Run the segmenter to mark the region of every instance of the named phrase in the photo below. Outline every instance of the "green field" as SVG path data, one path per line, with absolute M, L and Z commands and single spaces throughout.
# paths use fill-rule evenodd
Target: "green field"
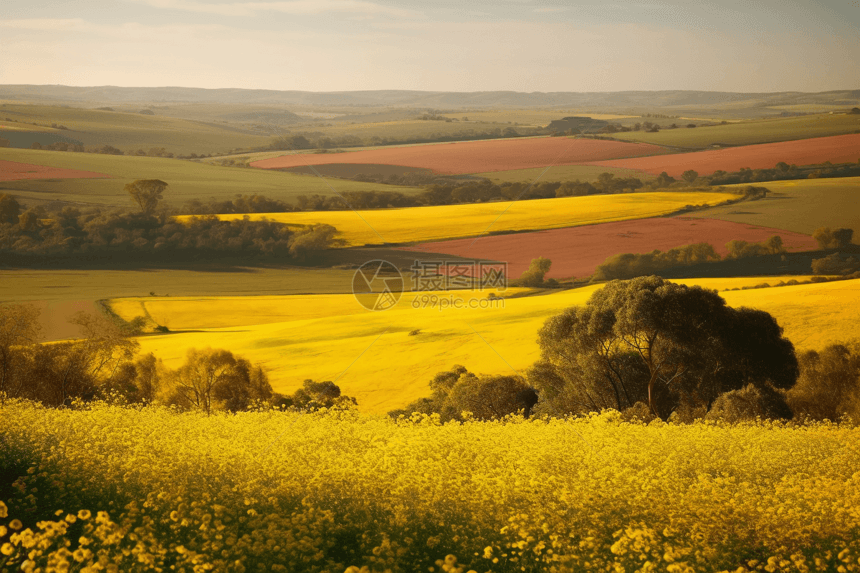
M 191 199 L 229 199 L 238 194 L 258 194 L 291 202 L 299 194 L 334 195 L 341 192 L 382 190 L 416 193 L 421 190 L 415 188 L 327 179 L 273 171 L 233 167 L 222 167 L 185 160 L 81 153 L 40 151 L 6 148 L 0 148 L 0 160 L 4 160 L 111 174 L 115 179 L 83 179 L 14 181 L 0 182 L 0 192 L 14 195 L 29 204 L 39 204 L 54 201 L 84 205 L 128 206 L 129 199 L 123 188 L 125 184 L 136 179 L 161 179 L 170 184 L 164 198 L 168 204 L 179 205 Z
M 125 151 L 149 150 L 154 147 L 162 147 L 175 154 L 195 154 L 223 153 L 236 148 L 246 148 L 265 145 L 271 141 L 271 136 L 253 129 L 248 125 L 209 121 L 197 121 L 159 115 L 157 108 L 154 115 L 59 106 L 29 105 L 6 103 L 0 106 L 0 120 L 6 125 L 37 130 L 36 126 L 26 125 L 33 122 L 41 126 L 50 126 L 54 123 L 65 126 L 69 130 L 51 130 L 56 134 L 74 140 L 81 141 L 86 147 L 110 145 Z M 140 105 L 138 111 L 149 106 Z
M 78 329 L 67 323 L 77 311 L 99 312 L 95 301 L 117 297 L 148 297 L 150 292 L 155 292 L 158 301 L 181 296 L 210 296 L 295 295 L 310 293 L 350 293 L 354 270 L 293 268 L 241 268 L 228 271 L 222 270 L 196 271 L 176 269 L 127 270 L 36 270 L 26 269 L 0 270 L 0 303 L 34 303 L 41 309 L 42 336 L 46 341 L 79 336 Z
M 639 131 L 611 134 L 614 138 L 660 145 L 693 149 L 707 148 L 715 144 L 734 145 L 746 145 L 856 133 L 860 130 L 860 115 L 831 114 L 821 114 L 797 117 L 755 120 L 706 127 L 686 128 L 684 120 L 654 119 L 650 121 L 664 126 L 676 123 L 682 126 L 676 129 L 665 129 L 655 133 Z
M 821 226 L 853 228 L 860 234 L 860 177 L 769 182 L 760 184 L 771 190 L 773 194 L 765 199 L 744 202 L 738 205 L 720 206 L 690 214 L 691 217 L 710 218 L 769 227 L 810 234 Z

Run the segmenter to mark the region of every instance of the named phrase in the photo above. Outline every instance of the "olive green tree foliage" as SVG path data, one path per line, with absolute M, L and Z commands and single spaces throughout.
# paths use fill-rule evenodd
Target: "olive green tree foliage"
M 846 228 L 839 228 L 831 230 L 829 227 L 823 227 L 816 229 L 813 233 L 813 238 L 815 238 L 821 249 L 827 249 L 844 248 L 851 244 L 853 236 L 853 230 Z
M 860 271 L 860 262 L 856 257 L 850 256 L 844 258 L 838 253 L 833 253 L 825 257 L 812 260 L 811 267 L 813 274 L 818 275 L 848 275 Z
M 352 409 L 358 404 L 355 398 L 343 395 L 340 387 L 331 381 L 316 382 L 311 379 L 303 381 L 303 386 L 291 395 L 280 397 L 276 400 L 280 405 L 306 411 L 312 411 L 324 408 L 329 409 Z
M 687 170 L 682 174 L 682 178 L 688 183 L 692 183 L 697 180 L 699 173 L 694 170 Z
M 206 348 L 201 350 L 191 348 L 188 352 L 186 361 L 181 367 L 166 374 L 166 384 L 169 394 L 168 402 L 184 408 L 200 410 L 210 414 L 214 410 L 243 411 L 254 401 L 266 402 L 273 397 L 273 392 L 267 376 L 261 367 L 253 365 L 245 359 L 235 356 L 227 350 Z
M 552 260 L 541 257 L 531 260 L 529 267 L 521 276 L 518 282 L 521 286 L 532 287 L 539 287 L 544 285 L 546 273 L 550 270 L 552 264 Z
M 163 193 L 169 184 L 163 181 L 155 179 L 149 179 L 147 180 L 136 180 L 131 183 L 126 184 L 124 189 L 129 194 L 131 198 L 139 207 L 142 213 L 149 215 L 153 214 L 158 206 L 163 197 Z
M 48 406 L 68 406 L 76 400 L 102 399 L 127 403 L 163 402 L 187 409 L 241 411 L 258 404 L 272 404 L 276 398 L 263 368 L 225 350 L 190 350 L 185 364 L 175 370 L 168 369 L 152 354 L 138 356 L 139 344 L 133 338 L 135 321 L 127 324 L 100 314 L 77 313 L 70 321 L 80 329 L 79 339 L 43 344 L 39 343 L 39 311 L 35 306 L 3 304 L 0 308 L 0 398 L 21 398 L 36 401 Z
M 431 395 L 414 402 L 403 409 L 393 411 L 388 414 L 394 417 L 415 413 L 438 414 L 443 422 L 454 420 L 462 420 L 469 416 L 479 420 L 501 419 L 508 415 L 520 413 L 527 417 L 531 415 L 533 406 L 537 403 L 537 394 L 521 376 L 477 376 L 462 366 L 455 365 L 451 370 L 437 374 L 430 382 Z
M 614 255 L 607 258 L 604 263 L 598 266 L 592 278 L 593 282 L 617 279 L 626 279 L 659 273 L 667 269 L 719 261 L 720 257 L 712 245 L 705 242 L 677 247 L 666 251 L 655 250 L 649 253 L 642 254 L 626 253 Z
M 842 344 L 832 344 L 819 351 L 806 351 L 799 356 L 800 376 L 796 385 L 787 392 L 788 403 L 798 416 L 819 420 L 828 419 L 835 422 L 846 416 L 850 417 L 856 423 L 860 422 L 860 340 Z
M 134 357 L 138 347 L 137 342 L 129 339 L 122 329 L 105 317 L 86 313 L 77 313 L 70 322 L 78 326 L 81 332 L 79 339 L 48 344 L 38 344 L 39 310 L 29 305 L 0 305 L 0 389 L 7 397 L 32 399 L 49 406 L 61 406 L 70 404 L 76 398 L 88 399 L 96 396 L 100 388 L 116 384 L 127 372 L 123 366 Z
M 727 392 L 718 397 L 704 418 L 708 420 L 721 420 L 725 422 L 734 423 L 759 419 L 789 419 L 793 417 L 792 409 L 788 405 L 782 393 L 768 386 L 756 386 L 751 384 L 740 389 Z
M 21 211 L 21 207 L 17 200 L 13 196 L 6 194 L 0 194 L 0 224 L 16 224 L 19 222 L 19 218 Z
M 735 240 L 729 241 L 726 245 L 728 252 L 727 259 L 737 259 L 760 256 L 785 253 L 785 250 L 781 236 L 773 236 L 765 241 L 758 243 L 751 243 L 741 240 Z
M 40 311 L 34 305 L 8 304 L 1 304 L 0 309 L 0 394 L 12 397 L 21 396 L 26 380 L 25 372 L 32 359 L 32 346 L 37 342 L 41 328 L 39 321 Z
M 539 332 L 540 359 L 529 372 L 529 380 L 545 404 L 539 404 L 540 410 L 578 413 L 606 408 L 626 409 L 642 399 L 654 415 L 666 419 L 683 403 L 710 407 L 721 394 L 752 384 L 758 387 L 791 388 L 797 379 L 798 367 L 793 345 L 782 334 L 782 329 L 769 313 L 745 308 L 733 309 L 714 291 L 672 283 L 652 275 L 627 281 L 613 281 L 594 293 L 584 306 L 571 308 L 547 320 Z

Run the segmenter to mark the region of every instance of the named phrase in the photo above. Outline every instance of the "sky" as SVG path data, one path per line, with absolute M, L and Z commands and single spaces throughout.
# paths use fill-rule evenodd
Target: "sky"
M 860 0 L 821 1 L 677 0 L 648 1 L 474 0 L 95 0 L 3 0 L 0 15 L 0 84 L 58 84 L 80 86 L 171 86 L 321 91 L 396 89 L 438 91 L 601 92 L 631 90 L 698 90 L 755 92 L 860 89 Z

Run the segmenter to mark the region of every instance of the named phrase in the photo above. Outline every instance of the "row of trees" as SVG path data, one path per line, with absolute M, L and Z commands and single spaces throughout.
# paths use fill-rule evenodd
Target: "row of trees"
M 715 291 L 680 285 L 652 276 L 626 281 L 613 281 L 595 293 L 584 306 L 574 307 L 548 319 L 537 335 L 541 357 L 525 374 L 510 376 L 475 376 L 460 365 L 435 377 L 430 384 L 432 395 L 390 415 L 408 415 L 412 412 L 438 413 L 444 421 L 467 418 L 492 419 L 515 413 L 560 416 L 615 409 L 630 417 L 671 419 L 687 421 L 702 417 L 735 421 L 743 419 L 805 417 L 836 420 L 845 415 L 860 421 L 860 343 L 830 345 L 821 352 L 808 351 L 799 356 L 772 315 L 759 310 L 729 307 Z
M 710 243 L 702 242 L 694 244 L 676 247 L 667 251 L 656 250 L 644 254 L 624 253 L 608 257 L 604 263 L 598 266 L 592 278 L 595 281 L 604 281 L 618 279 L 626 279 L 664 272 L 670 269 L 720 261 L 722 258 Z M 741 240 L 731 240 L 726 245 L 728 252 L 726 259 L 739 259 L 785 253 L 781 237 L 775 236 L 760 243 L 752 243 Z
M 827 163 L 821 165 L 797 166 L 782 162 L 777 163 L 775 167 L 770 169 L 759 169 L 743 168 L 736 172 L 716 171 L 705 178 L 710 185 L 725 185 L 787 180 L 860 176 L 860 160 L 856 163 L 850 163 L 834 165 Z
M 498 184 L 485 180 L 463 182 L 435 183 L 424 187 L 420 193 L 407 195 L 399 192 L 383 191 L 364 191 L 342 192 L 340 196 L 302 195 L 297 197 L 296 210 L 312 210 L 316 211 L 354 209 L 372 209 L 477 203 L 508 200 L 524 200 L 604 194 L 630 193 L 643 188 L 644 184 L 637 178 L 618 178 L 609 173 L 603 173 L 595 182 L 568 181 L 564 182 L 538 182 L 534 183 L 508 182 Z M 650 187 L 657 189 L 659 184 L 655 182 Z M 747 191 L 741 190 L 739 194 L 744 195 Z
M 39 310 L 31 305 L 7 305 L 0 305 L 0 397 L 30 399 L 51 407 L 68 406 L 78 400 L 101 399 L 126 403 L 160 403 L 184 409 L 210 413 L 217 410 L 241 411 L 258 406 L 287 407 L 304 410 L 324 408 L 350 408 L 356 405 L 355 399 L 341 395 L 340 388 L 333 383 L 308 380 L 295 394 L 283 396 L 273 391 L 266 372 L 262 367 L 223 349 L 190 349 L 183 364 L 175 369 L 168 368 L 152 354 L 139 355 L 139 344 L 131 336 L 136 333 L 135 325 L 113 320 L 101 315 L 79 313 L 70 321 L 79 327 L 81 336 L 77 340 L 40 344 Z
M 214 216 L 194 217 L 181 222 L 164 210 L 157 210 L 160 193 L 159 184 L 142 189 L 134 187 L 132 197 L 139 206 L 140 212 L 110 212 L 99 209 L 83 212 L 73 207 L 65 207 L 57 212 L 49 212 L 41 206 L 24 210 L 15 198 L 4 194 L 0 196 L 0 252 L 33 258 L 80 254 L 89 257 L 108 257 L 122 254 L 125 260 L 154 257 L 163 262 L 193 260 L 231 256 L 304 260 L 336 244 L 334 227 L 327 225 L 314 225 L 298 228 L 270 221 L 252 221 L 248 219 L 223 221 Z

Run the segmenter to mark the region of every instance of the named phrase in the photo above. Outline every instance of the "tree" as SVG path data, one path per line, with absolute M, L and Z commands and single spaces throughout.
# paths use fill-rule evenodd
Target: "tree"
M 666 187 L 670 185 L 676 181 L 673 177 L 669 176 L 664 170 L 656 179 L 657 187 Z
M 833 253 L 825 257 L 812 260 L 811 268 L 814 275 L 846 275 L 851 274 L 860 270 L 860 261 L 853 257 L 842 258 L 839 253 Z
M 789 171 L 790 167 L 790 165 L 785 162 L 778 162 L 775 167 L 779 171 L 784 173 Z
M 797 378 L 797 362 L 792 344 L 782 336 L 782 329 L 768 313 L 747 309 L 731 309 L 715 291 L 675 284 L 653 276 L 624 281 L 612 281 L 593 294 L 584 307 L 573 308 L 547 321 L 539 333 L 541 360 L 533 369 L 538 390 L 552 387 L 557 395 L 572 387 L 580 394 L 579 403 L 591 409 L 630 407 L 643 398 L 653 414 L 666 419 L 681 401 L 693 401 L 709 407 L 720 394 L 751 384 L 785 389 L 792 387 Z
M 209 348 L 202 351 L 193 348 L 189 349 L 184 363 L 180 368 L 170 373 L 169 382 L 173 389 L 173 394 L 170 401 L 180 406 L 202 410 L 207 413 L 212 412 L 215 386 L 223 376 L 228 376 L 230 367 L 235 363 L 235 359 L 225 350 L 213 350 Z
M 221 408 L 233 412 L 246 410 L 254 403 L 270 403 L 274 394 L 267 375 L 261 366 L 252 364 L 244 358 L 237 358 L 231 376 L 223 378 L 214 388 L 214 397 L 220 401 Z
M 284 404 L 303 410 L 316 410 L 324 408 L 350 409 L 358 403 L 354 398 L 342 395 L 341 388 L 331 381 L 316 382 L 310 379 L 303 381 L 303 386 L 293 394 L 285 398 Z
M 539 257 L 532 260 L 527 271 L 522 274 L 518 282 L 523 286 L 532 287 L 539 287 L 543 285 L 545 276 L 550 269 L 552 264 L 551 260 L 541 257 Z
M 682 178 L 688 183 L 693 183 L 698 177 L 698 172 L 692 169 L 686 171 L 682 174 Z
M 828 249 L 843 248 L 850 245 L 853 237 L 853 230 L 846 228 L 840 228 L 832 230 L 828 227 L 823 227 L 816 229 L 813 233 L 813 238 L 815 238 L 821 249 Z
M 245 410 L 253 400 L 268 401 L 273 397 L 273 392 L 264 371 L 258 366 L 254 366 L 244 359 L 236 357 L 228 350 L 207 348 L 202 350 L 192 349 L 188 351 L 186 361 L 179 369 L 166 373 L 165 378 L 170 391 L 169 402 L 186 408 L 202 410 L 208 414 L 217 409 L 234 411 Z
M 800 376 L 797 383 L 787 394 L 788 403 L 797 415 L 809 417 L 818 420 L 828 419 L 835 422 L 844 416 L 851 416 L 855 422 L 860 421 L 860 340 L 845 344 L 831 344 L 821 351 L 807 351 L 799 356 Z
M 17 200 L 13 196 L 6 194 L 0 194 L 0 224 L 17 224 L 19 221 L 19 216 L 21 212 L 21 207 Z
M 481 420 L 501 419 L 508 415 L 515 414 L 521 412 L 526 417 L 530 416 L 531 409 L 537 402 L 537 393 L 520 376 L 485 376 L 479 377 L 472 375 L 459 377 L 457 382 L 449 393 L 447 406 L 456 412 L 455 417 L 459 417 L 463 412 L 470 412 L 474 418 Z
M 533 406 L 537 403 L 537 393 L 521 376 L 476 376 L 462 366 L 456 365 L 451 370 L 437 374 L 430 382 L 431 395 L 412 402 L 405 408 L 389 412 L 389 416 L 396 417 L 413 413 L 438 414 L 442 422 L 464 419 L 463 412 L 470 412 L 473 418 L 482 420 L 499 419 L 511 414 L 521 412 L 527 417 L 531 414 Z
M 27 368 L 32 347 L 37 342 L 41 327 L 39 323 L 40 310 L 31 304 L 1 304 L 0 309 L 0 395 L 5 395 L 9 397 L 17 397 L 21 395 L 24 383 L 24 377 L 22 371 Z
M 744 388 L 727 392 L 718 397 L 709 411 L 704 418 L 708 420 L 720 420 L 731 423 L 735 423 L 743 421 L 754 421 L 758 419 L 789 419 L 793 417 L 793 413 L 782 394 L 772 388 L 749 385 Z
M 727 258 L 732 259 L 737 259 L 784 253 L 785 251 L 782 240 L 780 236 L 774 236 L 763 242 L 759 243 L 751 243 L 741 240 L 734 240 L 730 241 L 725 245 L 728 252 Z
M 143 213 L 149 215 L 153 214 L 159 203 L 162 199 L 162 194 L 169 184 L 160 180 L 155 179 L 151 180 L 136 180 L 133 182 L 125 185 L 125 191 L 129 194 L 131 198 L 140 208 Z

